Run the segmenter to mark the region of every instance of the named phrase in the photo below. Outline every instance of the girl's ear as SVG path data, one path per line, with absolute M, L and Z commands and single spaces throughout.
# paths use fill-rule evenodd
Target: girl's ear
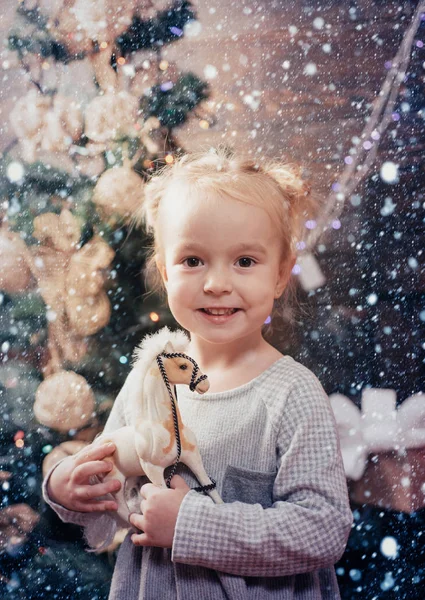
M 155 262 L 158 270 L 165 285 L 167 284 L 168 280 L 168 279 L 167 273 L 165 265 L 161 257 L 157 254 L 155 257 Z
M 275 298 L 279 298 L 282 294 L 285 289 L 291 275 L 292 271 L 298 257 L 294 256 L 288 260 L 282 263 L 279 273 L 279 276 L 276 283 L 275 294 Z

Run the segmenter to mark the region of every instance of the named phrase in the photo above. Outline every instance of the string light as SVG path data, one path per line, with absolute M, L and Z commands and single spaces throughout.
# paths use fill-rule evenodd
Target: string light
M 150 319 L 154 322 L 158 322 L 160 319 L 159 315 L 155 312 L 151 312 L 149 315 Z
M 165 162 L 168 164 L 172 164 L 174 161 L 174 157 L 170 154 L 169 154 L 165 156 Z
M 15 433 L 14 437 L 15 445 L 17 448 L 23 448 L 24 446 L 24 438 L 25 434 L 24 431 L 20 430 L 19 430 Z
M 160 64 L 159 62 L 159 69 L 163 71 L 167 70 L 169 65 L 168 61 L 164 60 L 161 60 Z
M 25 434 L 24 431 L 20 430 L 19 430 L 15 433 L 14 437 L 14 441 L 20 440 L 24 438 Z
M 202 129 L 207 129 L 209 128 L 209 124 L 207 120 L 203 119 L 201 120 L 200 120 L 199 124 Z

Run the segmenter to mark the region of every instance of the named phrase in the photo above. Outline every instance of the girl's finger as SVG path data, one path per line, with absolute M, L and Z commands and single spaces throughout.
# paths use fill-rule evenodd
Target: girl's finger
M 144 519 L 143 515 L 140 515 L 136 513 L 132 513 L 129 517 L 129 522 L 135 527 L 143 531 L 144 525 Z
M 145 483 L 140 489 L 140 494 L 143 499 L 146 499 L 152 495 L 152 494 L 157 492 L 159 488 L 155 485 L 151 483 Z
M 95 475 L 105 474 L 111 471 L 112 465 L 110 461 L 102 460 L 92 461 L 83 463 L 77 466 L 74 470 L 74 479 L 76 483 L 82 483 L 88 480 L 89 477 Z
M 115 444 L 109 443 L 108 444 L 92 445 L 89 447 L 84 449 L 75 455 L 75 463 L 78 465 L 91 461 L 101 460 L 107 456 L 111 455 L 115 452 L 116 448 Z
M 110 480 L 104 483 L 95 484 L 93 485 L 83 486 L 77 491 L 76 496 L 84 502 L 93 500 L 109 493 L 116 493 L 121 487 L 120 481 L 116 480 Z
M 152 544 L 148 535 L 144 533 L 140 533 L 142 534 L 134 534 L 131 536 L 131 540 L 135 546 L 151 546 Z
M 108 511 L 117 511 L 118 507 L 117 503 L 113 501 L 92 501 L 90 502 L 77 502 L 75 505 L 75 509 L 80 512 L 87 512 Z

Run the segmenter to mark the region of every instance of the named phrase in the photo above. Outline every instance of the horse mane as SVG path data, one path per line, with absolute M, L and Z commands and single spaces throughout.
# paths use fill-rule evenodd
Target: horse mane
M 162 353 L 166 347 L 167 343 L 171 343 L 174 352 L 185 352 L 190 340 L 187 334 L 182 330 L 171 331 L 167 326 L 165 326 L 153 334 L 147 334 L 134 351 L 132 359 L 132 367 L 141 373 L 143 381 L 148 370 L 151 366 L 157 355 Z

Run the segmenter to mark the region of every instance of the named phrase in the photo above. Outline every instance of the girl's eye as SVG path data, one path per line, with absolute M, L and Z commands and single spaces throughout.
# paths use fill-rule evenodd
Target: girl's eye
M 250 267 L 252 264 L 253 262 L 255 265 L 255 261 L 252 259 L 248 257 L 243 257 L 238 260 L 238 261 L 242 267 Z
M 189 257 L 183 261 L 183 264 L 187 263 L 187 266 L 191 267 L 195 267 L 199 266 L 200 259 L 199 259 L 195 257 Z

